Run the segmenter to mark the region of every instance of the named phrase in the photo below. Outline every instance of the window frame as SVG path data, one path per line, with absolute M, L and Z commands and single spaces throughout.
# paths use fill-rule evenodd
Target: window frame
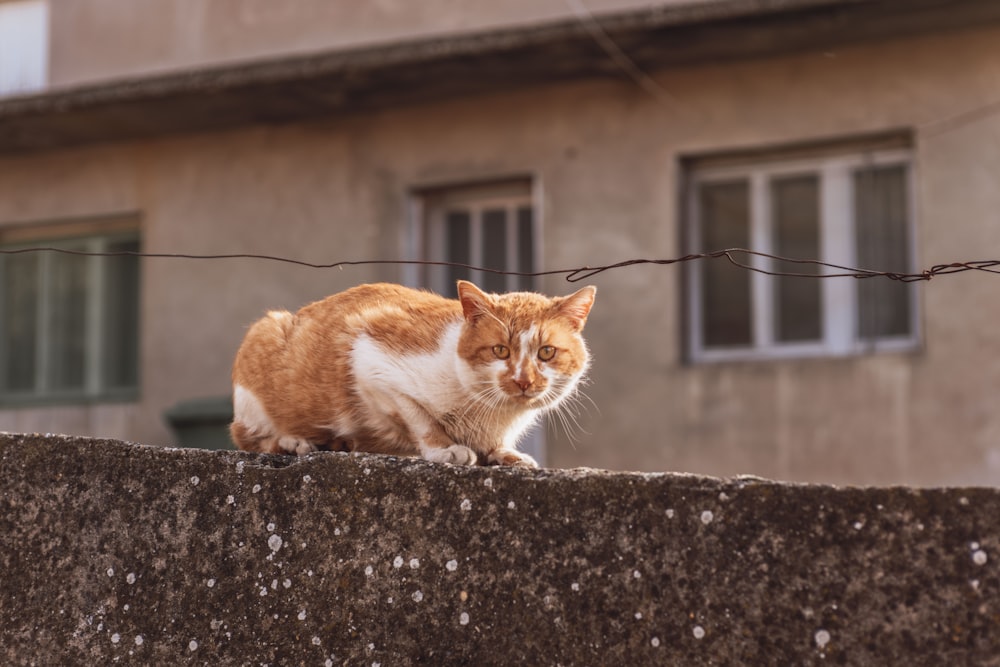
M 445 244 L 445 226 L 449 208 L 467 208 L 473 213 L 470 222 L 470 252 L 468 266 L 482 266 L 481 245 L 484 212 L 488 209 L 501 208 L 508 212 L 506 238 L 507 258 L 514 257 L 519 266 L 517 250 L 521 239 L 517 214 L 520 208 L 527 207 L 531 212 L 531 249 L 530 260 L 532 273 L 539 271 L 541 252 L 540 216 L 539 197 L 534 178 L 520 177 L 481 182 L 436 186 L 415 191 L 411 204 L 411 255 L 415 260 L 432 261 L 449 261 Z M 420 266 L 407 277 L 407 283 L 421 286 L 443 294 L 451 294 L 454 288 L 445 275 L 446 268 L 431 266 Z M 527 290 L 538 290 L 538 278 L 507 275 L 504 277 L 506 291 L 523 291 L 526 287 L 520 282 L 528 281 Z M 467 278 L 481 288 L 487 272 L 472 270 Z
M 845 266 L 857 266 L 857 222 L 854 218 L 853 174 L 859 169 L 904 166 L 906 208 L 907 254 L 912 268 L 917 256 L 916 165 L 912 149 L 896 147 L 883 149 L 864 149 L 768 158 L 721 160 L 703 165 L 694 162 L 685 171 L 683 242 L 690 254 L 721 249 L 702 249 L 702 228 L 698 194 L 700 185 L 746 179 L 749 192 L 749 249 L 767 253 L 774 253 L 773 218 L 771 214 L 770 185 L 775 178 L 816 174 L 819 179 L 819 243 L 821 260 Z M 822 338 L 814 342 L 777 342 L 774 329 L 774 278 L 755 271 L 748 271 L 750 283 L 751 341 L 749 345 L 709 347 L 704 344 L 702 275 L 698 261 L 686 266 L 684 290 L 686 357 L 692 363 L 856 356 L 876 352 L 909 352 L 921 346 L 921 313 L 917 290 L 909 286 L 909 334 L 862 339 L 858 332 L 860 279 L 845 278 L 799 278 L 820 281 Z M 759 270 L 771 270 L 775 261 L 766 257 L 750 255 L 736 258 Z M 819 272 L 825 275 L 841 273 L 832 267 L 819 267 Z M 699 261 L 727 261 L 723 258 L 707 258 Z
M 4 384 L 6 351 L 0 350 L 0 408 L 42 405 L 73 405 L 136 400 L 139 395 L 142 380 L 141 357 L 141 292 L 142 276 L 141 261 L 138 267 L 135 340 L 135 383 L 128 386 L 110 386 L 106 374 L 107 369 L 106 350 L 103 344 L 106 338 L 105 320 L 109 311 L 106 296 L 108 269 L 103 257 L 89 256 L 86 268 L 87 286 L 84 325 L 84 376 L 82 388 L 54 389 L 48 387 L 48 364 L 52 351 L 49 344 L 51 333 L 41 322 L 50 317 L 52 295 L 47 286 L 52 273 L 52 264 L 58 252 L 40 251 L 36 270 L 40 279 L 37 300 L 36 346 L 33 389 L 29 390 L 8 390 Z M 12 230 L 10 236 L 0 233 L 0 249 L 17 250 L 34 247 L 48 247 L 60 249 L 81 249 L 86 252 L 105 252 L 114 243 L 133 242 L 141 252 L 141 235 L 137 229 L 122 229 L 122 224 L 109 224 L 104 232 L 101 226 L 69 236 L 44 234 L 39 241 L 31 242 L 25 230 Z M 4 294 L 0 291 L 0 322 L 5 315 Z M 0 255 L 0 272 L 10 254 Z

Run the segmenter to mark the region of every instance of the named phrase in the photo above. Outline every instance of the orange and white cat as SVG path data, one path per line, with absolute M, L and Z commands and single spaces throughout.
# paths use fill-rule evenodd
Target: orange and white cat
M 233 442 L 242 450 L 304 454 L 321 448 L 420 456 L 434 462 L 536 466 L 534 459 L 516 449 L 518 439 L 544 413 L 559 406 L 576 391 L 589 366 L 590 356 L 581 334 L 597 290 L 587 286 L 569 296 L 552 298 L 533 293 L 486 294 L 470 282 L 458 281 L 458 300 L 392 284 L 360 285 L 304 307 L 296 313 L 273 311 L 251 326 L 237 354 L 233 370 L 234 400 Z

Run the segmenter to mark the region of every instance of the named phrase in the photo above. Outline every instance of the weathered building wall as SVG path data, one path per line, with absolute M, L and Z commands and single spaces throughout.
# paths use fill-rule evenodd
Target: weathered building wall
M 997 171 L 1000 116 L 959 114 L 994 102 L 1000 71 L 996 27 L 975 30 L 819 52 L 660 71 L 655 77 L 677 102 L 663 104 L 630 81 L 592 80 L 291 125 L 261 127 L 0 158 L 0 226 L 9 227 L 125 212 L 139 213 L 144 249 L 151 252 L 266 253 L 317 261 L 405 257 L 412 225 L 408 205 L 414 188 L 529 175 L 538 185 L 542 269 L 682 254 L 679 209 L 680 156 L 909 128 L 914 135 L 918 265 L 1000 255 L 1000 193 L 990 175 Z M 722 475 L 749 473 L 775 478 L 841 483 L 1000 484 L 1000 417 L 991 399 L 1000 377 L 1000 343 L 988 304 L 995 301 L 1000 282 L 985 274 L 943 277 L 921 286 L 922 348 L 909 354 L 704 365 L 684 363 L 681 271 L 676 267 L 633 267 L 594 277 L 600 292 L 586 331 L 595 358 L 589 394 L 597 408 L 583 411 L 575 443 L 557 431 L 549 434 L 548 463 L 559 466 L 588 465 L 614 469 L 677 470 Z M 159 259 L 144 262 L 140 397 L 136 403 L 0 409 L 0 429 L 112 436 L 159 445 L 174 442 L 162 419 L 163 411 L 182 399 L 228 392 L 230 362 L 246 326 L 268 308 L 292 308 L 360 281 L 405 279 L 398 266 L 321 271 L 251 261 L 201 262 Z M 574 288 L 555 277 L 542 283 L 549 293 L 565 293 Z
M 355 48 L 390 42 L 523 25 L 559 19 L 573 19 L 573 8 L 563 0 L 509 0 L 505 2 L 435 0 L 418 3 L 398 2 L 357 2 L 353 0 L 300 0 L 278 3 L 267 0 L 227 0 L 208 3 L 189 0 L 151 0 L 123 5 L 115 0 L 78 0 L 51 3 L 51 84 L 59 86 L 272 56 L 334 48 Z M 596 13 L 641 7 L 650 4 L 639 0 L 589 0 L 586 7 Z
M 1000 491 L 993 489 L 842 488 L 780 484 L 752 478 L 722 480 L 697 476 L 618 474 L 594 470 L 540 471 L 453 467 L 385 457 L 320 453 L 304 458 L 153 448 L 117 442 L 31 435 L 2 435 L 0 444 L 0 662 L 6 665 L 104 664 L 329 665 L 596 665 L 933 665 L 996 664 L 1000 648 Z

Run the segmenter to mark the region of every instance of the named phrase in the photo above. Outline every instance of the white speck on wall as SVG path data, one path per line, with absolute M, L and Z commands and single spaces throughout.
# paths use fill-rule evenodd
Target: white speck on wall
M 136 580 L 136 575 L 133 573 L 129 573 L 126 578 L 126 582 L 130 585 L 134 584 Z
M 192 476 L 190 479 L 191 484 L 195 486 L 199 484 L 200 480 L 198 476 Z
M 508 509 L 515 509 L 516 505 L 514 501 L 512 500 L 510 501 L 509 501 L 507 505 Z
M 571 590 L 575 591 L 579 591 L 580 587 L 579 583 L 575 582 L 574 581 L 571 585 Z
M 814 636 L 814 640 L 818 648 L 822 649 L 829 643 L 831 639 L 831 635 L 826 629 L 821 629 L 816 632 Z
M 959 500 L 959 504 L 963 506 L 968 506 L 969 502 L 968 498 L 963 496 Z
M 460 504 L 461 511 L 469 511 L 472 507 L 472 502 L 468 499 L 463 499 Z
M 301 621 L 306 619 L 307 614 L 305 610 L 301 610 L 296 617 Z
M 275 534 L 268 537 L 268 546 L 273 552 L 277 552 L 281 549 L 283 542 L 282 538 Z
M 372 565 L 367 565 L 364 571 L 366 576 L 372 576 L 374 571 Z
M 464 625 L 463 626 L 468 624 L 470 619 L 468 613 L 466 612 L 462 612 L 459 617 L 459 619 L 460 625 Z
M 265 587 L 261 587 L 259 593 L 261 597 L 267 596 L 267 588 Z
M 485 478 L 483 482 L 484 486 L 488 487 L 486 488 L 490 488 L 493 486 L 493 482 L 492 478 Z
M 213 578 L 209 578 L 206 583 L 207 587 L 211 588 L 215 586 L 216 580 Z
M 701 513 L 700 518 L 701 522 L 705 525 L 709 524 L 713 521 L 714 517 L 713 511 L 706 510 Z
M 113 568 L 108 568 L 106 572 L 108 577 L 110 578 L 114 576 L 115 572 Z
M 210 622 L 210 626 L 213 631 L 217 631 L 218 630 L 223 626 L 223 622 L 220 620 L 213 620 Z
M 697 625 L 692 628 L 692 633 L 695 638 L 700 640 L 705 637 L 706 631 L 701 625 Z
M 718 497 L 720 501 L 725 501 L 729 499 L 728 495 L 723 491 L 724 492 L 720 492 Z
M 197 650 L 199 645 L 197 641 L 195 640 L 191 640 L 188 645 L 189 651 L 193 652 Z
M 130 607 L 130 605 L 129 604 L 125 604 L 123 607 L 124 612 L 125 611 L 129 611 Z
M 334 663 L 332 659 L 327 659 L 324 664 L 325 666 L 326 667 L 333 667 Z
M 341 531 L 339 527 L 337 527 L 334 530 L 335 537 L 341 535 Z
M 268 532 L 274 532 L 274 531 L 276 527 L 274 523 L 272 522 L 273 523 L 268 523 L 266 528 Z
M 456 571 L 458 567 L 458 562 L 454 558 L 446 563 L 446 569 L 452 572 Z
M 366 467 L 365 469 L 364 467 L 364 473 L 366 476 L 371 474 L 371 469 Z
M 970 550 L 977 550 L 980 548 L 980 544 L 974 541 L 970 543 Z
M 860 521 L 856 521 L 853 525 L 854 529 L 857 530 L 861 530 L 863 527 L 863 523 Z
M 311 641 L 313 645 L 317 645 L 318 647 L 321 643 L 321 639 L 317 636 L 314 636 Z
M 659 638 L 655 636 L 651 638 L 650 642 L 653 647 L 659 647 L 660 645 L 660 640 Z
M 422 591 L 418 590 L 411 595 L 412 599 L 416 602 L 421 602 L 423 599 L 423 595 Z
M 241 461 L 237 462 L 236 466 L 238 473 L 242 474 L 244 472 L 245 462 L 246 461 Z
M 261 490 L 261 485 L 259 484 L 255 484 L 252 489 L 252 493 L 256 494 L 257 493 Z
M 233 495 L 227 495 L 226 502 L 229 506 L 235 503 L 235 499 Z
M 643 618 L 643 614 L 640 612 L 636 612 L 634 615 L 634 616 L 636 620 L 640 620 Z
M 119 633 L 113 633 L 110 638 L 111 642 L 115 644 L 119 643 L 121 638 Z
M 286 578 L 282 583 L 283 587 L 287 589 L 289 589 L 290 588 L 292 584 L 291 580 Z
M 639 570 L 634 570 L 633 572 L 633 576 L 635 579 L 639 579 L 643 576 Z
M 397 569 L 401 568 L 404 563 L 404 559 L 400 556 L 397 556 L 393 561 L 392 566 Z
M 673 519 L 675 516 L 675 511 L 672 509 L 667 509 L 666 511 L 666 515 L 668 519 Z
M 986 564 L 988 560 L 988 556 L 986 552 L 981 549 L 976 549 L 972 554 L 972 559 L 975 564 L 980 566 Z
M 411 569 L 417 569 L 420 567 L 420 563 L 418 558 L 413 558 L 409 561 L 409 565 Z
M 277 579 L 273 579 L 271 585 L 272 590 L 277 590 L 279 583 Z
M 310 475 L 307 474 L 303 476 L 303 482 L 308 483 L 312 481 L 312 479 Z
M 136 646 L 140 646 L 144 643 L 144 639 L 142 635 L 137 635 L 134 640 L 134 642 Z

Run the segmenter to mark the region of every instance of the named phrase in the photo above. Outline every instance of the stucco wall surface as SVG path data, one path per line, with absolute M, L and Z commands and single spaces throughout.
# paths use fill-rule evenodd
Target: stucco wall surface
M 726 480 L 685 475 L 609 473 L 590 469 L 533 471 L 452 467 L 394 458 L 323 453 L 301 458 L 144 447 L 115 441 L 33 435 L 1 435 L 0 445 L 0 662 L 6 665 L 105 664 L 324 665 L 540 665 L 999 664 L 1000 489 L 843 488 L 780 484 L 753 478 Z

